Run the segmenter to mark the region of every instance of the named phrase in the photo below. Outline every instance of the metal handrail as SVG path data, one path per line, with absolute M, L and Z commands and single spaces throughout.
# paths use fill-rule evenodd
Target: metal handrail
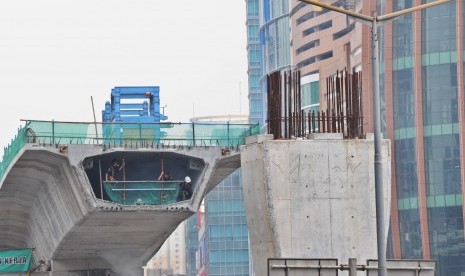
M 260 124 L 204 122 L 187 123 L 175 122 L 144 123 L 102 122 L 81 122 L 34 120 L 29 120 L 21 119 L 26 125 L 18 129 L 18 133 L 8 146 L 4 147 L 3 157 L 0 163 L 0 184 L 3 180 L 9 167 L 20 151 L 28 143 L 49 146 L 55 146 L 71 144 L 86 144 L 99 145 L 105 148 L 118 147 L 143 148 L 210 147 L 238 147 L 245 143 L 246 137 L 260 133 Z M 126 127 L 132 131 L 136 126 L 139 130 L 136 138 L 133 134 L 122 136 L 118 132 Z M 96 135 L 95 131 L 84 127 L 87 126 L 101 126 L 107 133 L 101 131 Z M 178 133 L 174 133 L 170 136 L 162 136 L 171 129 L 179 127 L 182 129 L 176 129 Z M 63 133 L 63 126 L 69 127 L 73 125 L 80 126 L 80 131 L 71 128 Z M 143 130 L 155 130 L 152 136 L 148 136 Z
M 132 123 L 116 122 L 106 123 L 53 121 L 33 120 L 26 120 L 28 126 L 27 137 L 29 143 L 37 143 L 46 145 L 71 144 L 93 144 L 113 146 L 145 147 L 159 145 L 164 146 L 167 142 L 169 147 L 172 142 L 176 145 L 183 146 L 239 146 L 245 142 L 245 137 L 259 133 L 259 124 L 205 122 L 195 123 L 166 122 L 154 123 Z M 97 136 L 86 127 L 92 125 L 99 125 L 102 129 Z

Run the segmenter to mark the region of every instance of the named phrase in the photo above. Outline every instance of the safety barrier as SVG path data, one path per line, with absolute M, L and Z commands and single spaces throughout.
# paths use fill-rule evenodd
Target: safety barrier
M 75 122 L 24 120 L 25 125 L 19 129 L 18 133 L 8 146 L 4 148 L 4 154 L 0 166 L 0 182 L 3 181 L 6 171 L 18 153 L 26 143 L 31 143 L 46 146 L 55 146 L 73 144 L 87 144 L 98 145 L 108 148 L 116 147 L 135 148 L 194 147 L 202 146 L 207 147 L 238 147 L 245 143 L 245 138 L 249 136 L 259 134 L 261 127 L 257 124 L 219 123 L 175 123 L 171 122 L 155 123 L 109 123 Z
M 26 130 L 23 126 L 22 127 L 18 129 L 18 131 L 17 135 L 12 139 L 10 144 L 6 147 L 4 147 L 2 161 L 0 161 L 0 183 L 3 182 L 3 179 L 6 172 L 11 163 L 19 152 L 24 146 L 26 143 Z

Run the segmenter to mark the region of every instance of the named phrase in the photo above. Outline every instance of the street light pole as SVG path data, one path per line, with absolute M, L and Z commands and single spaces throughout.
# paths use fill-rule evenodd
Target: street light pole
M 380 110 L 381 104 L 379 82 L 380 78 L 379 49 L 378 27 L 382 25 L 383 22 L 397 18 L 402 15 L 449 2 L 455 0 L 439 0 L 414 7 L 379 16 L 375 12 L 374 16 L 369 16 L 326 4 L 316 0 L 298 0 L 304 2 L 320 7 L 348 15 L 357 19 L 363 24 L 371 25 L 372 39 L 372 62 L 373 78 L 372 77 L 373 88 L 374 146 L 375 150 L 374 161 L 376 204 L 377 245 L 378 261 L 378 276 L 387 276 L 386 263 L 386 241 L 384 217 L 384 201 L 382 157 L 381 150 L 381 140 L 382 136 L 381 127 L 381 114 Z
M 376 11 L 372 21 L 372 67 L 373 97 L 374 135 L 374 162 L 375 184 L 375 195 L 377 236 L 378 271 L 378 275 L 383 276 L 387 276 L 386 261 L 386 247 L 385 224 L 384 196 L 383 173 L 381 145 L 382 134 L 381 129 L 381 109 L 380 90 L 379 86 L 380 80 L 379 46 L 378 23 L 376 19 Z

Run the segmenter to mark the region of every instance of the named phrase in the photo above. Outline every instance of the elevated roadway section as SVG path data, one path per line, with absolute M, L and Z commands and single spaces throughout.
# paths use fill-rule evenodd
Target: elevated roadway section
M 45 263 L 38 271 L 48 270 L 47 275 L 66 275 L 74 271 L 78 275 L 90 270 L 99 275 L 141 275 L 141 266 L 152 257 L 178 224 L 197 211 L 203 197 L 229 174 L 241 166 L 239 148 L 246 136 L 253 134 L 258 128 L 250 125 L 210 124 L 182 124 L 164 125 L 167 134 L 163 137 L 152 137 L 154 125 L 95 125 L 96 133 L 93 124 L 78 125 L 70 123 L 27 121 L 10 147 L 5 150 L 5 157 L 0 168 L 0 249 L 33 248 L 35 264 Z M 187 175 L 191 180 L 185 196 L 182 192 L 186 184 L 184 180 Z M 162 171 L 171 175 L 169 179 L 158 179 Z M 119 167 L 113 167 L 114 162 L 119 162 Z

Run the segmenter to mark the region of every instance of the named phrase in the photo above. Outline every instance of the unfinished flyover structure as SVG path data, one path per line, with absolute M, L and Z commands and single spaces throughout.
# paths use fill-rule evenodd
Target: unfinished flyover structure
M 373 140 L 364 138 L 361 116 L 304 116 L 290 109 L 283 115 L 278 105 L 270 109 L 268 129 L 272 135 L 258 136 L 259 126 L 246 124 L 182 123 L 79 123 L 27 121 L 9 147 L 0 166 L 0 248 L 34 248 L 35 265 L 45 264 L 35 271 L 49 276 L 64 275 L 140 275 L 142 266 L 157 250 L 178 224 L 197 210 L 203 197 L 218 183 L 237 168 L 242 167 L 245 206 L 250 235 L 250 245 L 255 275 L 267 275 L 267 258 L 332 258 L 340 263 L 353 256 L 363 262 L 376 257 L 373 172 Z M 384 141 L 382 147 L 386 171 L 383 176 L 387 181 L 389 176 L 389 141 Z M 183 193 L 186 175 L 193 181 L 187 197 Z M 270 104 L 280 103 L 276 95 L 269 95 Z M 169 179 L 159 178 L 162 171 L 171 175 Z M 387 189 L 385 201 L 387 209 L 389 205 Z
M 364 133 L 363 115 L 361 107 L 361 73 L 350 74 L 346 72 L 328 80 L 327 105 L 320 110 L 304 110 L 301 105 L 300 72 L 284 72 L 276 72 L 268 75 L 268 134 L 248 137 L 245 145 L 241 147 L 241 167 L 247 223 L 249 227 L 250 249 L 254 265 L 255 275 L 336 275 L 339 265 L 348 263 L 348 258 L 356 258 L 358 264 L 368 265 L 369 259 L 378 259 L 377 246 L 374 157 L 375 151 L 373 136 Z M 390 183 L 390 142 L 384 139 L 381 144 L 383 171 L 382 177 L 385 183 Z M 390 185 L 385 185 L 383 202 L 385 209 L 390 210 Z M 385 212 L 384 221 L 389 221 L 389 213 Z M 339 275 L 348 275 L 341 271 Z
M 49 275 L 140 275 L 145 262 L 150 259 L 178 224 L 197 211 L 203 197 L 224 178 L 240 166 L 239 146 L 243 144 L 245 138 L 259 131 L 257 126 L 245 124 L 186 123 L 160 123 L 156 124 L 132 123 L 74 123 L 50 121 L 25 121 L 25 126 L 19 129 L 18 134 L 4 153 L 4 158 L 0 166 L 0 249 L 33 248 L 35 273 Z M 161 171 L 170 172 L 171 178 L 159 178 Z M 184 180 L 187 175 L 192 181 L 186 190 Z M 163 127 L 163 135 L 153 135 Z

